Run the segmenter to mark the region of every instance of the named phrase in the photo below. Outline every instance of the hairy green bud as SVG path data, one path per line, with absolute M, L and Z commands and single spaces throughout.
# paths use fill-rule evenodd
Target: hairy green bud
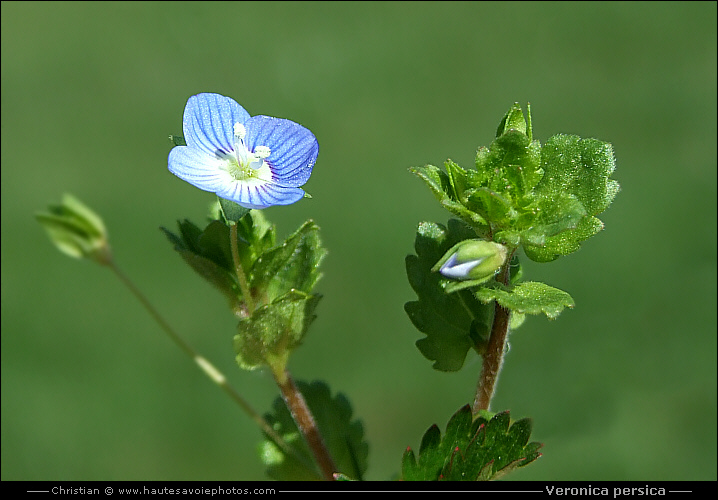
M 60 206 L 50 206 L 48 212 L 37 213 L 36 217 L 38 221 L 45 229 L 53 244 L 62 252 L 74 258 L 87 258 L 102 264 L 107 264 L 112 260 L 105 226 L 100 216 L 72 195 L 64 194 Z

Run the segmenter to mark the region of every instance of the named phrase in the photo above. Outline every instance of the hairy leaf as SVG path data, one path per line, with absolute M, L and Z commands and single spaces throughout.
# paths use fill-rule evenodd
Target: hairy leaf
M 406 269 L 410 283 L 419 300 L 405 303 L 405 310 L 415 327 L 427 336 L 417 341 L 416 345 L 427 359 L 434 361 L 434 368 L 441 371 L 458 371 L 463 364 L 467 353 L 471 347 L 481 352 L 487 336 L 493 308 L 479 302 L 468 289 L 449 294 L 445 291 L 446 286 L 454 282 L 431 270 L 450 248 L 458 242 L 476 235 L 473 231 L 460 221 L 451 219 L 447 227 L 436 223 L 422 222 L 418 227 L 415 244 L 416 255 L 409 255 L 406 259 Z
M 494 240 L 512 248 L 523 246 L 526 254 L 530 259 L 540 262 L 550 261 L 578 250 L 581 243 L 601 230 L 604 225 L 596 216 L 608 207 L 620 189 L 618 183 L 610 177 L 616 167 L 612 147 L 609 143 L 593 139 L 582 139 L 578 136 L 561 134 L 551 137 L 543 146 L 533 138 L 530 107 L 526 118 L 516 102 L 503 118 L 497 130 L 496 138 L 489 147 L 479 147 L 476 157 L 476 170 L 465 170 L 450 160 L 445 163 L 446 172 L 433 166 L 409 169 L 424 180 L 442 206 L 474 228 L 478 236 Z
M 293 349 L 299 345 L 306 333 L 308 327 L 316 317 L 314 311 L 321 296 L 307 294 L 297 290 L 292 290 L 285 295 L 258 309 L 249 317 L 240 320 L 237 329 L 238 333 L 234 338 L 234 345 L 237 356 L 236 360 L 241 368 L 250 370 L 255 369 L 265 364 L 282 367 L 286 364 L 287 358 Z
M 410 168 L 409 170 L 420 178 L 425 182 L 442 206 L 454 215 L 464 221 L 476 230 L 479 235 L 485 233 L 488 226 L 486 220 L 479 214 L 469 209 L 461 202 L 457 200 L 456 193 L 456 188 L 452 185 L 450 177 L 438 168 L 428 164 L 427 166 Z
M 251 271 L 250 280 L 252 288 L 266 292 L 270 301 L 294 289 L 307 293 L 311 292 L 314 286 L 321 276 L 319 266 L 326 253 L 319 238 L 319 227 L 311 220 L 306 222 L 282 244 L 266 251 L 258 258 Z
M 568 293 L 540 282 L 521 282 L 517 284 L 507 286 L 497 282 L 493 282 L 484 287 L 478 288 L 475 292 L 476 298 L 486 303 L 495 300 L 502 306 L 516 313 L 523 314 L 545 314 L 549 319 L 554 319 L 562 312 L 565 307 L 574 308 L 574 301 Z

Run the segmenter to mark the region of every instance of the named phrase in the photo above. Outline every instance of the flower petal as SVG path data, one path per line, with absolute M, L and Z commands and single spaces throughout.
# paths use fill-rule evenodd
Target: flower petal
M 304 191 L 299 188 L 281 186 L 272 182 L 266 182 L 256 179 L 246 181 L 236 181 L 230 184 L 223 185 L 216 193 L 220 197 L 233 201 L 246 208 L 261 209 L 276 205 L 286 205 L 294 203 L 304 196 Z
M 202 150 L 185 146 L 176 146 L 170 151 L 168 159 L 168 169 L 176 176 L 205 191 L 215 192 L 223 186 L 233 181 L 230 174 L 222 168 L 224 161 L 213 156 L 206 154 Z
M 215 156 L 220 152 L 226 154 L 231 152 L 233 148 L 234 132 L 234 123 L 240 123 L 244 124 L 250 117 L 246 110 L 231 98 L 212 93 L 202 93 L 190 97 L 185 108 L 183 118 L 183 128 L 184 136 L 187 146 L 198 148 L 210 155 Z
M 270 148 L 271 154 L 266 160 L 272 169 L 274 180 L 283 187 L 299 187 L 306 183 L 310 176 L 318 155 L 318 143 L 315 136 L 306 128 L 290 120 L 258 115 L 248 119 L 245 125 L 247 131 L 246 144 L 252 152 L 256 146 L 266 146 Z

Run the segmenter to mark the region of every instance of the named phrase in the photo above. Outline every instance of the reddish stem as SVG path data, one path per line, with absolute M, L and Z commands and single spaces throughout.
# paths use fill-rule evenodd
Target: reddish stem
M 338 471 L 325 445 L 313 416 L 303 396 L 295 384 L 288 372 L 284 371 L 281 378 L 275 375 L 275 379 L 282 393 L 283 398 L 290 411 L 293 418 L 311 450 L 325 480 L 334 480 L 334 473 Z
M 490 404 L 502 365 L 506 341 L 509 330 L 510 310 L 505 308 L 496 301 L 492 328 L 486 350 L 483 355 L 482 369 L 478 383 L 472 411 L 475 415 L 479 410 L 489 410 Z M 507 285 L 510 279 L 510 264 L 513 253 L 507 259 L 496 280 Z

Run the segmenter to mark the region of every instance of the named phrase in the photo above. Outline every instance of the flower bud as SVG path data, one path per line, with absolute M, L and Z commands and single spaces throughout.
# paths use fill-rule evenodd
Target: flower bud
M 462 280 L 488 280 L 502 267 L 507 257 L 507 248 L 500 244 L 490 241 L 474 239 L 460 242 L 451 248 L 434 267 L 431 271 L 438 271 L 447 278 Z
M 49 206 L 49 213 L 36 213 L 37 220 L 45 229 L 51 240 L 60 251 L 74 258 L 88 258 L 96 261 L 101 264 L 108 264 L 111 259 L 110 250 L 107 239 L 107 231 L 101 218 L 93 211 L 71 195 L 67 194 L 63 196 L 61 206 Z

